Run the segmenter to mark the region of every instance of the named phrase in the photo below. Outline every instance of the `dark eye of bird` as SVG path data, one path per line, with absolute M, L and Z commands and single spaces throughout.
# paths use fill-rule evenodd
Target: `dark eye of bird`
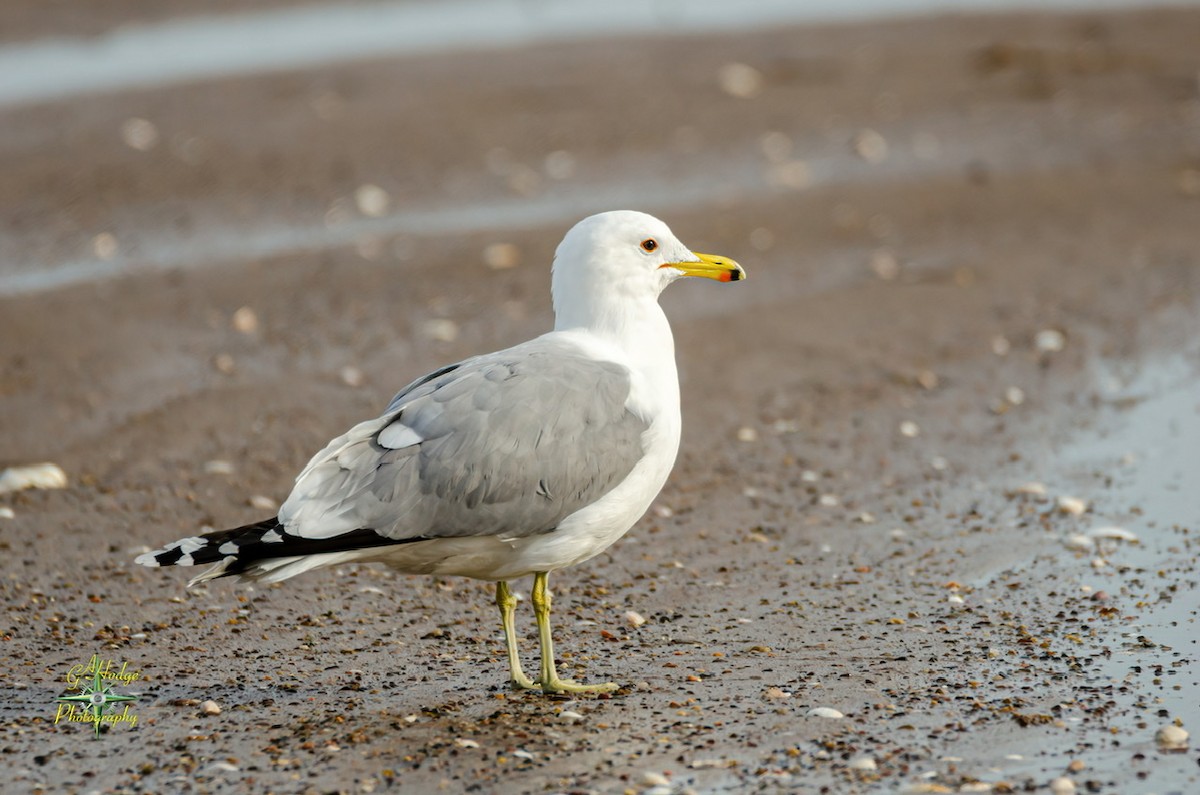
M 659 246 L 656 240 L 652 238 L 642 241 L 641 246 L 645 251 L 650 252 L 654 250 Z

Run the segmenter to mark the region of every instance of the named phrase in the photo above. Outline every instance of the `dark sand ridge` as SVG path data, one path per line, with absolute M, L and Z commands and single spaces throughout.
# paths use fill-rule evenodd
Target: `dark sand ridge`
M 0 210 L 10 250 L 62 263 L 106 230 L 124 247 L 176 228 L 230 233 L 271 221 L 319 225 L 331 202 L 369 181 L 386 187 L 400 205 L 553 190 L 486 169 L 497 146 L 533 170 L 559 148 L 575 156 L 575 181 L 646 162 L 641 179 L 670 181 L 726 156 L 751 161 L 768 131 L 784 132 L 815 180 L 808 190 L 739 190 L 661 212 L 687 243 L 742 259 L 752 278 L 738 290 L 680 284 L 664 298 L 676 332 L 684 393 L 685 447 L 659 507 L 608 554 L 555 579 L 563 660 L 581 676 L 629 683 L 615 699 L 564 702 L 505 692 L 502 643 L 485 585 L 398 577 L 374 568 L 333 570 L 257 591 L 224 582 L 184 592 L 181 577 L 131 566 L 136 547 L 259 517 L 250 496 L 283 497 L 296 470 L 329 436 L 379 407 L 409 377 L 448 360 L 538 334 L 549 323 L 546 262 L 565 225 L 394 238 L 132 277 L 1 301 L 0 462 L 54 459 L 72 475 L 71 489 L 3 498 L 17 516 L 4 521 L 6 755 L 16 788 L 303 791 L 436 788 L 525 791 L 646 789 L 648 771 L 701 791 L 744 788 L 953 791 L 974 781 L 1045 784 L 1078 758 L 1099 792 L 1186 791 L 1196 786 L 1196 753 L 1159 754 L 1153 730 L 1176 717 L 1195 721 L 1195 639 L 1151 632 L 1164 618 L 1195 622 L 1194 545 L 1197 513 L 1137 491 L 1144 439 L 1126 432 L 1136 399 L 1184 412 L 1155 374 L 1194 385 L 1197 372 L 1196 191 L 1200 14 L 1179 12 L 1049 18 L 1025 16 L 786 31 L 697 46 L 649 41 L 573 48 L 568 69 L 558 49 L 401 62 L 73 102 L 5 116 Z M 99 652 L 144 671 L 137 729 L 120 726 L 93 743 L 79 726 L 50 725 L 65 670 Z M 1101 524 L 1122 524 L 1142 536 L 1143 549 L 1116 549 L 1103 570 L 1062 545 L 1067 535 Z M 1093 503 L 1081 518 L 1006 492 L 1031 479 Z M 889 143 L 878 174 L 835 170 L 867 127 Z M 734 60 L 757 67 L 766 83 L 753 100 L 722 94 L 716 70 Z M 117 129 L 133 115 L 154 120 L 164 141 L 148 153 L 124 148 Z M 498 241 L 518 246 L 517 268 L 489 270 L 480 251 Z M 940 153 L 975 152 L 953 168 L 916 167 L 932 139 Z M 171 155 L 177 131 L 206 142 L 199 164 Z M 883 249 L 901 264 L 896 279 L 879 279 L 869 263 Z M 260 330 L 242 335 L 229 325 L 237 307 L 253 307 Z M 1066 334 L 1062 352 L 1037 352 L 1034 337 L 1047 328 Z M 310 109 L 329 90 L 344 110 L 330 123 Z M 1140 457 L 1121 467 L 1102 435 Z M 214 458 L 234 463 L 235 477 L 204 472 Z M 367 374 L 359 389 L 339 377 L 348 364 Z M 193 699 L 218 701 L 222 714 L 202 718 Z M 805 717 L 812 707 L 838 708 L 843 720 Z M 998 139 L 984 133 L 1013 123 L 1020 133 Z M 876 771 L 847 769 L 867 755 Z

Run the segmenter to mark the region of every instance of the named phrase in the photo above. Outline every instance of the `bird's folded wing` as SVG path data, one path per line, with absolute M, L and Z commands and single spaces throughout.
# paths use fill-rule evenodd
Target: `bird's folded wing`
M 625 407 L 630 391 L 630 372 L 619 364 L 592 359 L 561 343 L 538 339 L 499 353 L 470 359 L 419 379 L 396 396 L 383 417 L 359 424 L 318 453 L 301 474 L 278 516 L 288 533 L 307 538 L 326 538 L 366 528 L 396 540 L 494 535 L 512 539 L 551 531 L 566 517 L 602 496 L 621 482 L 643 456 L 642 435 L 648 423 Z

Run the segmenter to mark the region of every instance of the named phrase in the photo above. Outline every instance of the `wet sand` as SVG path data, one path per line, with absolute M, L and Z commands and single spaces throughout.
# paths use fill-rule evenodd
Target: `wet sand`
M 16 516 L 2 519 L 4 757 L 14 791 L 642 792 L 666 776 L 672 791 L 933 792 L 1034 790 L 1065 774 L 1090 792 L 1186 792 L 1200 787 L 1197 751 L 1162 753 L 1154 731 L 1176 720 L 1198 728 L 1195 456 L 1200 368 L 1200 12 L 1014 15 L 787 29 L 725 38 L 604 40 L 505 52 L 399 59 L 0 110 L 0 325 L 0 465 L 54 460 L 69 474 L 68 489 L 0 496 Z M 613 698 L 556 699 L 507 690 L 503 643 L 486 584 L 402 577 L 375 567 L 339 567 L 266 588 L 221 581 L 185 591 L 185 573 L 132 566 L 144 546 L 263 517 L 251 498 L 282 499 L 308 455 L 349 424 L 378 411 L 401 384 L 439 364 L 530 337 L 549 327 L 548 264 L 553 247 L 576 217 L 615 205 L 660 214 L 689 245 L 739 258 L 751 276 L 743 285 L 678 284 L 663 297 L 675 331 L 684 403 L 684 439 L 677 468 L 653 511 L 606 555 L 553 577 L 559 655 L 569 675 L 624 685 Z M 98 654 L 138 669 L 136 726 L 116 725 L 99 738 L 53 718 L 68 670 Z M 1068 538 L 1105 525 L 1126 528 L 1141 540 L 1073 551 Z M 149 120 L 157 138 L 144 152 L 121 139 L 129 118 Z M 498 242 L 516 246 L 514 267 L 489 268 L 484 251 Z M 522 605 L 527 660 L 534 656 L 531 609 Z M 1087 501 L 1080 516 L 1056 507 L 1062 495 Z M 236 329 L 238 308 L 252 308 L 258 328 Z M 384 189 L 387 207 L 373 206 L 366 183 Z

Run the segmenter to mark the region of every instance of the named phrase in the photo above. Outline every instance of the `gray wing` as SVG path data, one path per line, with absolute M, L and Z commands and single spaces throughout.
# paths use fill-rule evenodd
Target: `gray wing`
M 642 435 L 648 424 L 625 407 L 631 387 L 628 370 L 618 364 L 590 359 L 563 343 L 539 339 L 499 353 L 474 358 L 436 372 L 409 385 L 394 398 L 383 416 L 356 426 L 312 459 L 278 515 L 289 533 L 308 538 L 327 538 L 365 528 L 398 541 L 426 538 L 491 535 L 516 538 L 550 531 L 568 516 L 620 484 L 643 455 Z

